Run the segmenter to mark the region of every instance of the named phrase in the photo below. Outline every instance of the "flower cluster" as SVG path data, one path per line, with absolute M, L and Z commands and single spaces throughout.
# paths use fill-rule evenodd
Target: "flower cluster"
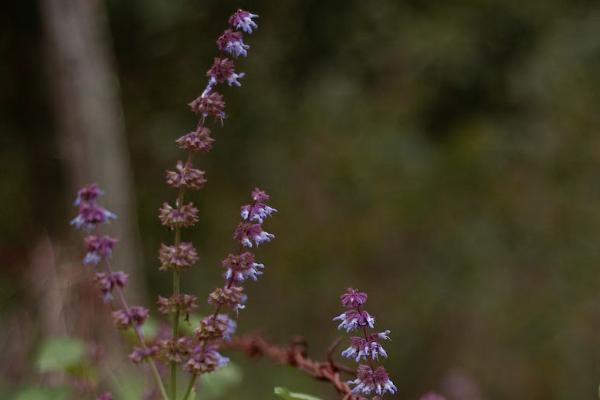
M 121 271 L 113 271 L 109 260 L 118 241 L 108 235 L 89 234 L 85 239 L 86 254 L 83 259 L 83 264 L 97 266 L 104 260 L 105 272 L 97 272 L 93 281 L 101 293 L 104 301 L 109 302 L 113 300 L 113 291 L 118 291 L 121 309 L 116 309 L 112 314 L 113 322 L 118 329 L 125 329 L 132 328 L 139 340 L 141 347 L 136 347 L 129 357 L 132 362 L 137 363 L 144 361 L 149 361 L 153 370 L 157 371 L 152 359 L 157 353 L 155 347 L 146 345 L 141 326 L 149 316 L 149 312 L 145 307 L 128 305 L 122 292 L 128 281 L 128 275 Z M 101 224 L 116 218 L 116 215 L 97 204 L 97 199 L 104 193 L 95 183 L 79 189 L 74 205 L 78 208 L 78 214 L 70 223 L 77 228 L 83 228 L 87 230 L 95 230 Z M 100 400 L 112 400 L 113 396 L 109 393 L 105 393 L 96 398 Z M 157 382 L 164 393 L 164 388 L 161 383 Z
M 217 314 L 206 317 L 201 320 L 200 325 L 196 330 L 196 335 L 199 340 L 205 340 L 203 341 L 223 339 L 229 341 L 237 326 L 236 322 L 230 318 L 225 314 Z
M 125 329 L 131 326 L 138 327 L 142 325 L 144 321 L 148 318 L 149 312 L 146 308 L 139 306 L 134 306 L 130 308 L 125 310 L 120 310 L 112 312 L 113 321 L 116 327 L 120 329 Z
M 196 250 L 191 242 L 181 242 L 176 245 L 170 246 L 163 244 L 161 244 L 159 252 L 159 258 L 161 265 L 158 269 L 162 270 L 173 269 L 181 271 L 190 267 L 198 261 L 199 257 Z
M 109 302 L 112 298 L 112 292 L 115 287 L 121 288 L 125 287 L 128 281 L 128 275 L 122 271 L 118 271 L 113 273 L 111 272 L 106 273 L 100 272 L 95 274 L 95 283 L 98 288 L 102 292 L 103 298 L 105 302 Z
M 84 238 L 86 253 L 82 261 L 83 264 L 97 266 L 102 260 L 106 261 L 107 272 L 98 272 L 95 276 L 95 282 L 97 287 L 100 291 L 105 302 L 111 301 L 113 297 L 112 293 L 115 288 L 121 289 L 126 286 L 128 279 L 128 275 L 121 271 L 113 272 L 110 265 L 109 260 L 117 243 L 117 240 L 107 235 L 91 234 Z M 90 184 L 80 189 L 77 193 L 74 204 L 78 209 L 78 214 L 70 223 L 77 228 L 83 228 L 88 231 L 96 230 L 102 224 L 116 218 L 115 214 L 100 206 L 97 201 L 104 193 L 97 184 Z
M 211 372 L 225 365 L 229 362 L 228 358 L 221 355 L 218 351 L 217 347 L 213 345 L 199 345 L 194 350 L 184 367 L 185 370 L 193 374 L 202 374 Z
M 342 356 L 354 359 L 359 363 L 364 359 L 369 364 L 359 364 L 356 379 L 348 382 L 352 387 L 352 392 L 357 395 L 361 394 L 368 395 L 374 393 L 378 396 L 382 396 L 387 392 L 394 394 L 397 390 L 383 366 L 375 366 L 373 361 L 381 357 L 387 357 L 387 353 L 379 342 L 383 340 L 389 340 L 389 330 L 379 332 L 373 331 L 369 333 L 369 329 L 374 329 L 375 319 L 361 307 L 367 302 L 367 294 L 350 287 L 340 298 L 342 305 L 347 310 L 333 319 L 339 321 L 338 329 L 344 329 L 348 332 L 358 331 L 360 336 L 352 336 L 350 346 L 342 352 Z
M 194 311 L 194 310 L 198 308 L 197 297 L 192 295 L 186 294 L 176 294 L 168 298 L 159 296 L 157 301 L 158 309 L 160 313 L 165 314 L 173 313 L 177 311 L 183 314 L 187 315 Z
M 172 334 L 158 342 L 159 352 L 153 353 L 171 367 L 171 397 L 176 397 L 176 367 L 180 366 L 194 376 L 212 371 L 227 363 L 228 359 L 219 354 L 217 341 L 230 339 L 236 328 L 236 323 L 225 314 L 218 313 L 222 308 L 229 307 L 236 311 L 243 308 L 247 297 L 239 283 L 249 278 L 256 280 L 264 266 L 254 261 L 254 255 L 247 252 L 228 256 L 223 262 L 226 284 L 210 294 L 208 301 L 215 309 L 213 314 L 203 318 L 194 335 L 190 337 L 181 334 L 178 327 L 181 316 L 187 316 L 198 307 L 196 296 L 180 293 L 180 274 L 198 262 L 200 256 L 193 244 L 182 239 L 182 228 L 190 228 L 199 221 L 199 211 L 193 203 L 184 199 L 188 192 L 200 190 L 207 183 L 205 172 L 195 167 L 192 161 L 196 154 L 210 152 L 214 143 L 210 129 L 205 126 L 207 116 L 222 122 L 226 118 L 225 109 L 226 105 L 222 94 L 216 91 L 218 85 L 226 84 L 230 86 L 239 87 L 245 74 L 236 70 L 234 59 L 240 56 L 246 56 L 249 46 L 243 42 L 243 32 L 251 33 L 257 26 L 253 19 L 258 16 L 239 9 L 229 20 L 230 27 L 217 39 L 217 48 L 224 53 L 213 59 L 212 65 L 206 73 L 207 83 L 200 96 L 189 103 L 191 111 L 198 116 L 198 122 L 195 130 L 175 140 L 178 147 L 187 152 L 187 161 L 177 161 L 174 169 L 166 171 L 166 184 L 178 190 L 177 199 L 173 203 L 164 202 L 159 211 L 159 218 L 162 224 L 174 232 L 173 242 L 169 244 L 161 243 L 159 251 L 160 270 L 173 272 L 174 292 L 170 297 L 159 297 L 157 304 L 160 313 L 173 315 Z M 251 226 L 239 235 L 247 237 L 256 244 L 270 240 L 274 237 L 260 229 L 263 219 L 275 211 L 264 204 L 268 198 L 264 192 L 260 192 L 248 215 L 253 218 L 245 218 Z M 133 353 L 131 359 L 137 361 L 148 357 L 149 351 L 141 349 Z
M 210 116 L 222 122 L 226 117 L 225 110 L 225 103 L 222 95 L 214 90 L 217 84 L 226 83 L 230 86 L 241 86 L 240 80 L 245 74 L 236 72 L 233 59 L 225 57 L 216 57 L 211 68 L 207 71 L 208 83 L 200 96 L 189 103 L 191 110 L 202 118 L 196 132 L 197 138 L 187 136 L 190 141 L 182 138 L 177 142 L 181 147 L 183 142 L 202 142 L 202 146 L 193 146 L 199 149 L 212 146 L 212 141 L 208 139 L 208 133 L 203 125 L 204 119 Z M 242 31 L 249 34 L 257 27 L 253 19 L 259 16 L 240 9 L 229 18 L 231 29 L 227 29 L 216 41 L 217 48 L 228 56 L 235 58 L 242 56 L 247 56 L 250 46 L 244 43 Z
M 264 264 L 255 262 L 255 255 L 248 251 L 241 252 L 242 247 L 252 247 L 252 242 L 258 244 L 271 241 L 275 236 L 262 230 L 263 219 L 277 211 L 265 203 L 270 197 L 263 191 L 257 188 L 251 193 L 252 203 L 241 207 L 241 221 L 235 230 L 233 238 L 240 243 L 240 252 L 236 254 L 229 254 L 222 262 L 222 266 L 226 270 L 224 274 L 225 286 L 214 290 L 209 296 L 209 304 L 215 304 L 219 310 L 222 306 L 229 306 L 236 312 L 244 308 L 247 297 L 243 292 L 243 287 L 237 285 L 249 278 L 255 280 L 261 275 Z M 252 215 L 246 210 L 254 210 L 262 215 L 259 223 L 252 224 L 247 222 Z
M 150 340 L 145 338 L 140 328 L 149 315 L 149 311 L 144 307 L 128 305 L 121 290 L 127 284 L 128 276 L 122 272 L 113 272 L 110 263 L 106 261 L 106 271 L 96 273 L 95 282 L 107 302 L 114 298 L 112 294 L 116 289 L 121 306 L 113 311 L 112 316 L 115 326 L 120 329 L 133 329 L 139 340 L 139 347 L 134 347 L 128 358 L 134 363 L 148 362 L 153 371 L 157 386 L 164 400 L 177 398 L 177 366 L 192 374 L 189 388 L 193 387 L 197 375 L 213 371 L 227 363 L 228 359 L 219 353 L 218 345 L 221 340 L 230 340 L 236 329 L 236 322 L 220 311 L 227 306 L 236 312 L 243 308 L 247 298 L 241 283 L 248 279 L 257 280 L 264 268 L 263 264 L 256 262 L 254 254 L 242 249 L 270 241 L 275 237 L 262 229 L 263 221 L 277 210 L 265 204 L 269 198 L 265 192 L 257 189 L 252 193 L 252 203 L 241 207 L 242 220 L 234 232 L 234 239 L 240 243 L 239 250 L 223 259 L 225 284 L 208 295 L 208 303 L 214 306 L 214 313 L 203 318 L 192 336 L 182 335 L 179 328 L 182 316 L 189 321 L 188 315 L 198 308 L 197 297 L 180 292 L 181 274 L 199 261 L 198 251 L 191 242 L 182 239 L 182 229 L 194 226 L 199 220 L 199 209 L 186 198 L 186 193 L 203 188 L 207 181 L 205 172 L 193 166 L 193 158 L 196 154 L 210 152 L 214 143 L 210 129 L 204 125 L 208 116 L 222 123 L 226 117 L 225 110 L 226 105 L 222 94 L 216 91 L 218 85 L 240 86 L 245 73 L 236 71 L 235 60 L 238 56 L 247 56 L 250 46 L 244 42 L 244 34 L 250 34 L 257 28 L 256 15 L 239 9 L 229 19 L 229 26 L 216 41 L 217 48 L 222 52 L 213 62 L 206 74 L 207 82 L 200 96 L 189 103 L 191 111 L 199 117 L 196 129 L 176 139 L 177 146 L 187 152 L 187 161 L 177 161 L 175 167 L 165 172 L 166 184 L 178 191 L 174 202 L 164 202 L 158 212 L 159 222 L 174 233 L 173 243 L 161 243 L 158 254 L 159 270 L 173 273 L 173 293 L 168 297 L 159 296 L 157 303 L 158 312 L 172 316 L 172 331 Z M 75 203 L 80 213 L 70 222 L 77 228 L 92 230 L 100 224 L 116 219 L 116 215 L 98 205 L 97 200 L 103 193 L 95 184 L 79 190 Z M 94 234 L 85 238 L 86 250 L 84 264 L 97 265 L 111 257 L 117 241 L 109 236 Z M 170 395 L 166 395 L 166 389 L 154 360 L 169 363 L 171 371 Z
M 78 209 L 79 212 L 75 218 L 71 220 L 71 225 L 75 226 L 78 229 L 93 230 L 99 225 L 110 221 L 116 219 L 116 215 L 113 213 L 98 205 L 96 200 L 104 193 L 99 188 L 97 184 L 91 184 L 79 190 L 74 204 Z

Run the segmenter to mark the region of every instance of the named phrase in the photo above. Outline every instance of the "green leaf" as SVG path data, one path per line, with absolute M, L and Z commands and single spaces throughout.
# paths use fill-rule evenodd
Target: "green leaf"
M 83 341 L 77 338 L 63 337 L 55 337 L 49 339 L 43 343 L 42 347 L 37 359 L 37 367 L 41 373 L 64 371 L 75 367 L 79 365 L 84 361 L 85 355 L 85 345 Z
M 274 389 L 274 393 L 278 396 L 285 400 L 322 400 L 312 395 L 294 392 L 291 392 L 287 389 L 282 387 L 275 387 Z

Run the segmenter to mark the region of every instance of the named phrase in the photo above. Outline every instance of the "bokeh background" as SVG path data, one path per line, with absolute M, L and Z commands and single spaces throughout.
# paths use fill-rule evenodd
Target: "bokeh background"
M 413 399 L 433 388 L 453 400 L 516 399 L 547 400 L 595 398 L 600 378 L 600 249 L 600 3 L 580 0 L 325 1 L 313 0 L 263 1 L 140 0 L 93 2 L 104 69 L 97 75 L 102 87 L 109 77 L 109 101 L 118 121 L 102 121 L 74 136 L 68 121 L 81 103 L 99 94 L 93 88 L 80 99 L 64 89 L 76 77 L 61 69 L 56 26 L 68 26 L 73 1 L 27 0 L 7 3 L 0 17 L 0 305 L 2 358 L 0 392 L 6 399 L 25 386 L 50 386 L 57 381 L 37 372 L 35 359 L 44 340 L 55 334 L 77 336 L 93 344 L 106 324 L 105 310 L 85 284 L 90 275 L 77 263 L 81 253 L 80 236 L 69 231 L 74 189 L 83 182 L 98 181 L 107 189 L 106 203 L 122 210 L 119 225 L 132 244 L 121 241 L 121 249 L 131 257 L 126 268 L 135 275 L 131 296 L 148 300 L 169 291 L 171 278 L 157 270 L 157 247 L 172 236 L 156 220 L 158 206 L 176 196 L 163 182 L 163 171 L 182 157 L 173 140 L 192 129 L 196 120 L 186 106 L 201 90 L 216 50 L 214 44 L 231 12 L 240 6 L 260 14 L 258 31 L 246 40 L 252 47 L 248 58 L 239 60 L 237 69 L 247 73 L 241 89 L 224 89 L 229 115 L 223 127 L 214 126 L 215 149 L 199 160 L 210 182 L 194 199 L 201 209 L 201 223 L 187 235 L 201 251 L 201 263 L 185 276 L 184 289 L 203 298 L 220 280 L 220 260 L 229 250 L 239 208 L 255 185 L 268 190 L 279 213 L 266 225 L 278 239 L 257 253 L 267 267 L 263 279 L 249 286 L 249 305 L 239 318 L 240 331 L 261 331 L 275 342 L 286 343 L 296 334 L 304 335 L 315 358 L 323 358 L 328 345 L 340 335 L 331 319 L 339 311 L 338 294 L 350 285 L 369 292 L 369 307 L 381 328 L 392 329 L 386 365 L 399 389 L 398 398 Z M 274 385 L 335 399 L 331 388 L 284 367 L 275 367 L 267 361 L 249 362 L 239 353 L 229 354 L 242 371 L 242 382 L 224 395 L 230 399 L 271 399 Z M 84 44 L 61 65 L 86 69 L 85 37 L 70 35 Z M 102 387 L 111 386 L 111 378 L 103 376 Z M 97 138 L 111 131 L 111 141 Z

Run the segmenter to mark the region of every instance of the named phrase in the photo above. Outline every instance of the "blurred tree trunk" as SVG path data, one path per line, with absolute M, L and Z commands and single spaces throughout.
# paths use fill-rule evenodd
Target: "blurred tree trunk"
M 103 204 L 118 214 L 119 219 L 109 227 L 110 231 L 120 239 L 120 244 L 115 254 L 115 267 L 126 271 L 135 277 L 128 288 L 128 296 L 137 301 L 142 300 L 144 296 L 143 278 L 140 272 L 139 236 L 133 196 L 133 184 L 121 105 L 117 75 L 115 71 L 104 2 L 100 0 L 40 0 L 46 40 L 46 56 L 53 103 L 57 122 L 61 137 L 61 146 L 74 190 L 84 184 L 96 182 L 107 192 Z

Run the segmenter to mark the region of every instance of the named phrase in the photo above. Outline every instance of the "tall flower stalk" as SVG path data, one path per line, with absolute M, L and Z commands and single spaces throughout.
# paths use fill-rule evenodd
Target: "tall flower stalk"
M 348 382 L 352 387 L 352 393 L 356 395 L 369 395 L 374 392 L 378 399 L 387 392 L 394 394 L 397 390 L 384 367 L 376 365 L 376 361 L 381 357 L 387 358 L 387 353 L 379 342 L 383 340 L 389 340 L 389 330 L 379 332 L 374 330 L 375 319 L 363 307 L 367 300 L 367 294 L 356 289 L 348 288 L 340 298 L 342 306 L 347 310 L 333 319 L 340 321 L 338 329 L 344 329 L 348 332 L 359 332 L 350 338 L 351 343 L 349 347 L 342 352 L 342 356 L 353 359 L 359 363 L 355 379 Z M 364 360 L 368 364 L 360 364 Z
M 183 239 L 183 229 L 193 227 L 199 221 L 199 211 L 192 202 L 185 200 L 188 193 L 202 188 L 206 184 L 205 172 L 192 165 L 195 154 L 210 152 L 214 142 L 206 123 L 210 120 L 223 122 L 226 117 L 223 96 L 215 90 L 221 84 L 239 87 L 245 74 L 236 72 L 233 59 L 247 55 L 250 46 L 244 43 L 244 33 L 249 34 L 258 26 L 254 19 L 259 16 L 239 9 L 228 20 L 230 27 L 217 39 L 216 44 L 222 55 L 215 58 L 207 74 L 207 82 L 200 96 L 189 103 L 190 109 L 199 117 L 195 129 L 175 141 L 178 147 L 186 152 L 186 161 L 177 161 L 174 169 L 166 171 L 166 183 L 178 191 L 174 203 L 163 202 L 158 216 L 161 223 L 173 232 L 173 241 L 169 244 L 161 243 L 159 251 L 160 270 L 172 272 L 172 294 L 168 297 L 159 296 L 157 303 L 159 313 L 170 315 L 171 325 L 170 336 L 149 339 L 144 337 L 141 327 L 150 312 L 142 306 L 129 306 L 122 289 L 127 284 L 128 276 L 120 271 L 114 272 L 109 260 L 117 241 L 109 236 L 89 235 L 85 240 L 87 252 L 82 263 L 96 265 L 105 260 L 106 272 L 97 272 L 95 280 L 104 300 L 113 304 L 114 292 L 121 307 L 112 313 L 114 323 L 118 329 L 133 329 L 139 342 L 128 357 L 134 363 L 148 362 L 163 400 L 178 400 L 177 379 L 179 366 L 192 375 L 182 399 L 188 400 L 199 374 L 212 372 L 230 361 L 220 354 L 218 346 L 224 340 L 229 340 L 236 329 L 236 322 L 227 315 L 219 312 L 228 306 L 237 313 L 243 308 L 247 297 L 243 292 L 242 282 L 249 278 L 255 280 L 262 272 L 264 265 L 256 262 L 253 254 L 242 249 L 272 240 L 275 236 L 262 230 L 262 222 L 276 210 L 265 203 L 269 197 L 263 190 L 255 189 L 252 193 L 252 203 L 241 207 L 242 220 L 234 232 L 234 239 L 239 242 L 238 250 L 223 260 L 225 284 L 211 293 L 208 299 L 214 310 L 201 321 L 193 336 L 182 335 L 180 328 L 182 317 L 186 318 L 198 308 L 197 296 L 181 292 L 181 274 L 198 262 L 199 256 L 193 244 Z M 94 184 L 79 190 L 75 203 L 80 213 L 71 222 L 75 227 L 92 231 L 99 225 L 115 219 L 116 215 L 98 205 L 96 200 L 103 192 Z M 169 365 L 169 394 L 166 389 L 155 361 L 160 361 Z
M 171 346 L 176 346 L 180 337 L 179 326 L 182 313 L 189 313 L 195 306 L 196 297 L 181 294 L 181 273 L 193 265 L 198 259 L 198 254 L 191 242 L 182 242 L 182 228 L 192 227 L 198 220 L 198 209 L 191 203 L 184 204 L 185 192 L 199 190 L 206 183 L 205 172 L 195 168 L 192 163 L 194 153 L 211 151 L 213 140 L 210 135 L 210 130 L 204 125 L 208 116 L 222 123 L 226 117 L 223 96 L 215 90 L 217 85 L 226 83 L 230 86 L 241 86 L 239 79 L 244 78 L 245 73 L 236 73 L 233 60 L 225 57 L 217 57 L 207 72 L 208 81 L 200 96 L 189 104 L 190 108 L 199 118 L 195 131 L 183 136 L 176 141 L 179 147 L 187 152 L 187 161 L 178 161 L 175 170 L 166 171 L 166 180 L 168 185 L 179 190 L 173 207 L 165 202 L 159 211 L 161 223 L 174 231 L 174 240 L 172 245 L 161 244 L 159 255 L 162 270 L 172 270 L 172 297 L 168 300 L 173 306 L 167 310 L 172 313 L 172 339 Z M 249 46 L 243 42 L 243 33 L 228 28 L 218 39 L 216 43 L 219 50 L 233 57 L 246 56 Z M 229 22 L 232 28 L 251 33 L 257 26 L 253 19 L 258 16 L 242 10 L 239 10 L 230 17 Z M 179 359 L 174 356 L 170 361 L 171 398 L 177 399 L 177 366 Z
M 104 193 L 96 184 L 91 184 L 79 190 L 74 204 L 78 209 L 78 214 L 70 223 L 77 228 L 86 230 L 90 234 L 85 238 L 86 254 L 83 260 L 84 264 L 97 266 L 104 263 L 105 272 L 97 272 L 95 276 L 95 284 L 101 292 L 105 302 L 111 302 L 115 291 L 119 305 L 113 305 L 114 310 L 112 314 L 113 321 L 118 329 L 133 329 L 140 346 L 137 350 L 149 364 L 156 384 L 163 400 L 169 400 L 166 391 L 155 362 L 152 358 L 148 357 L 153 353 L 153 349 L 147 346 L 145 338 L 141 328 L 149 313 L 146 308 L 139 306 L 129 306 L 122 289 L 127 285 L 128 275 L 121 271 L 114 271 L 110 261 L 117 240 L 107 235 L 98 235 L 99 226 L 117 218 L 115 214 L 100 206 L 96 200 Z

